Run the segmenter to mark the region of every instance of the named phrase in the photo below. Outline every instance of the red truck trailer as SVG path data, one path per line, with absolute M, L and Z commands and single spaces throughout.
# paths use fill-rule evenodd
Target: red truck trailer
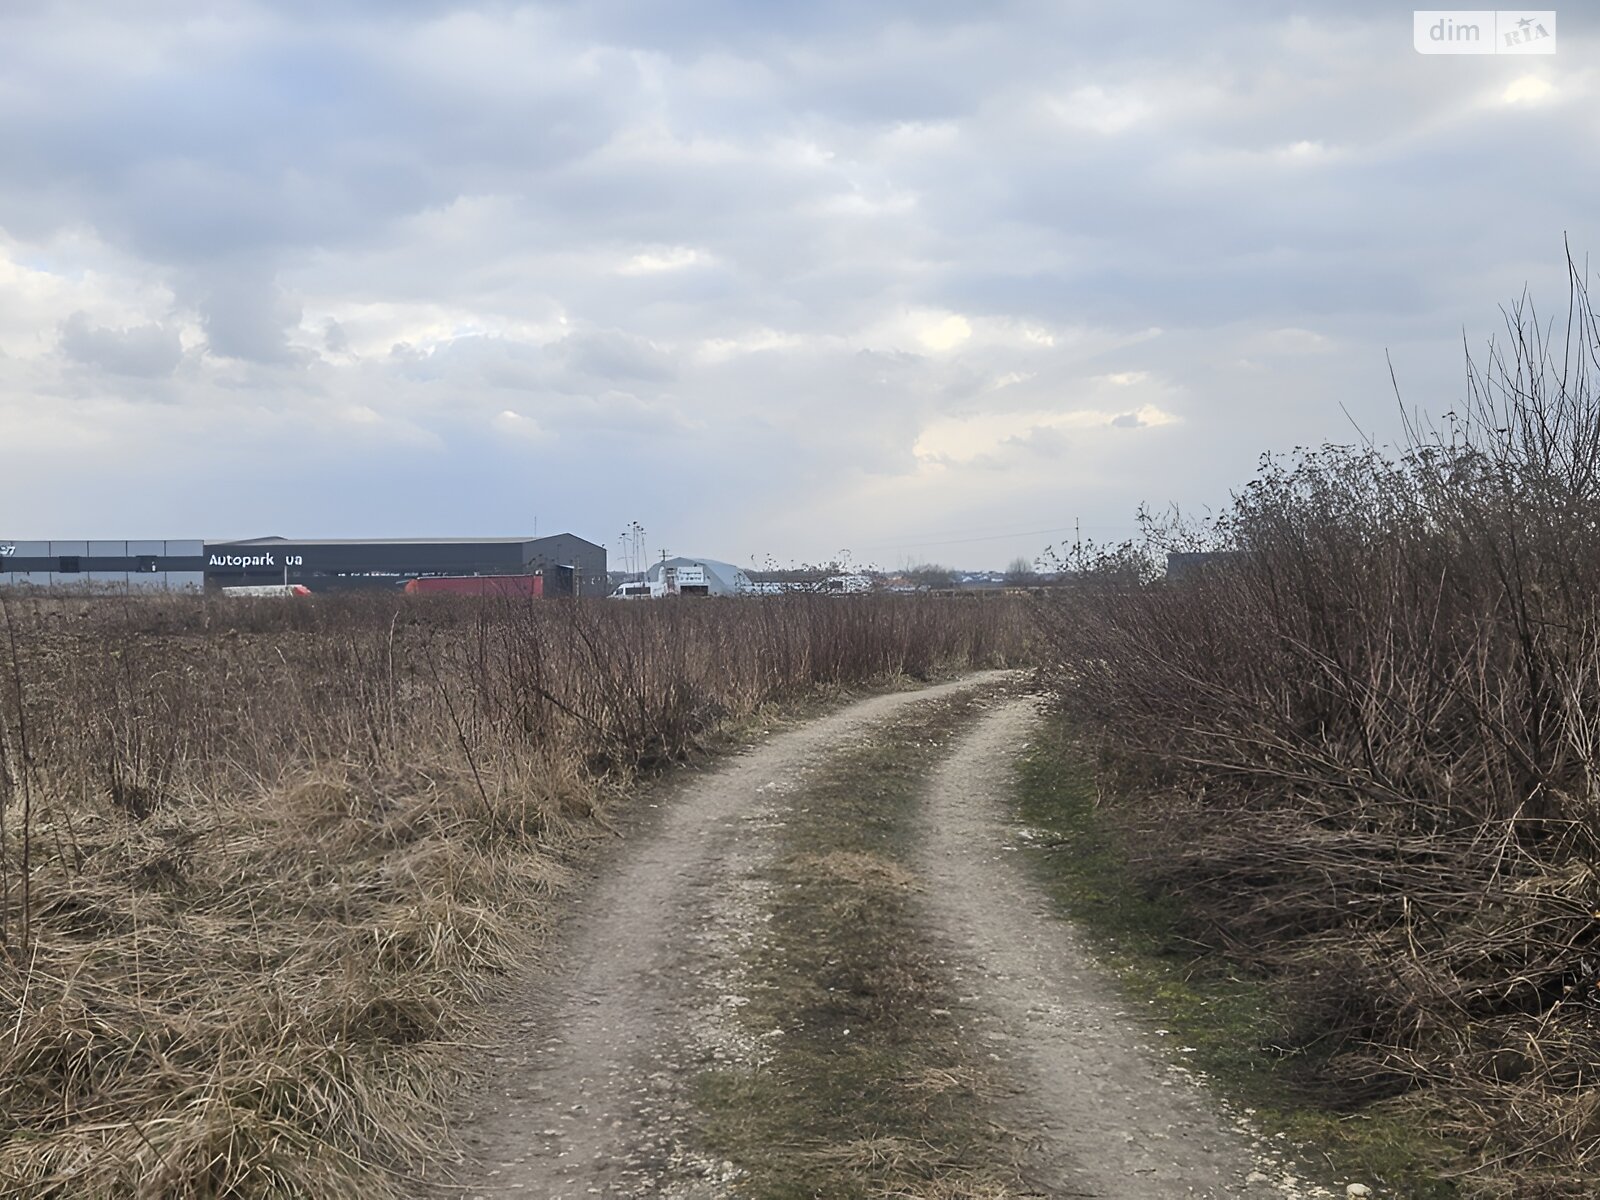
M 443 594 L 542 599 L 543 591 L 543 575 L 488 575 L 484 576 L 444 576 L 415 578 L 405 583 L 404 592 L 408 594 Z

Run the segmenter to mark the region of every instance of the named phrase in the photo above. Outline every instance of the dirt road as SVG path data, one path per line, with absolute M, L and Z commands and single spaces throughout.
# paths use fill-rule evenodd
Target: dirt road
M 871 699 L 785 733 L 660 797 L 661 812 L 606 864 L 543 966 L 527 975 L 501 1019 L 491 1083 L 462 1122 L 470 1154 L 461 1175 L 465 1196 L 770 1196 L 1098 1196 L 1136 1199 L 1239 1194 L 1327 1195 L 1288 1176 L 1195 1082 L 1160 1058 L 1091 965 L 1082 947 L 1008 851 L 1019 836 L 1008 814 L 1009 768 L 1038 714 L 1015 677 L 997 673 Z

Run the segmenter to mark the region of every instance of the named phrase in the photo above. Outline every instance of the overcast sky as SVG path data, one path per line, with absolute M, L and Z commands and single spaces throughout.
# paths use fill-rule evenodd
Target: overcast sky
M 1075 525 L 1106 539 L 1130 533 L 1138 503 L 1219 506 L 1265 452 L 1353 437 L 1351 418 L 1384 441 L 1399 427 L 1385 351 L 1411 404 L 1444 412 L 1460 396 L 1461 339 L 1484 340 L 1525 283 L 1552 313 L 1563 309 L 1562 238 L 1597 251 L 1596 48 L 1582 9 L 1564 10 L 1556 56 L 1418 56 L 1408 9 L 1385 3 L 1070 3 L 619 0 L 459 5 L 417 0 L 281 0 L 276 4 L 8 0 L 0 14 L 0 528 L 8 538 L 576 533 L 610 546 L 631 519 L 647 527 L 651 548 L 734 560 L 935 560 L 987 567 L 1035 554 Z

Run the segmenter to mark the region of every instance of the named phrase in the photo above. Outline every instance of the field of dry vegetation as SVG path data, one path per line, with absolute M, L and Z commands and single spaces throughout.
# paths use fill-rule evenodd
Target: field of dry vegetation
M 1577 270 L 1566 336 L 1552 337 L 1526 305 L 1511 309 L 1504 346 L 1469 374 L 1469 396 L 1398 450 L 1334 446 L 1267 463 L 1225 514 L 1201 528 L 1167 531 L 1187 548 L 1228 552 L 1190 576 L 1164 580 L 1150 547 L 1127 545 L 1090 556 L 1076 585 L 1037 603 L 906 597 L 780 597 L 741 602 L 502 604 L 371 597 L 246 605 L 201 599 L 0 602 L 0 1196 L 397 1196 L 441 1157 L 441 1109 L 463 1078 L 474 1017 L 527 947 L 579 844 L 600 829 L 638 775 L 690 757 L 765 709 L 835 689 L 1037 658 L 1100 769 L 1103 807 L 1124 838 L 1139 886 L 1179 902 L 1184 942 L 1271 981 L 1285 1018 L 1270 1047 L 1313 1103 L 1352 1114 L 1389 1112 L 1448 1133 L 1463 1153 L 1454 1187 L 1481 1197 L 1587 1198 L 1600 1186 L 1600 367 L 1600 333 Z
M 1600 398 L 1595 387 L 1600 335 L 1578 272 L 1565 340 L 1524 305 L 1509 312 L 1507 340 L 1470 375 L 1467 401 L 1397 451 L 1335 446 L 1266 465 L 1222 519 L 1189 534 L 1189 547 L 1234 552 L 1185 580 L 1156 580 L 1150 555 L 1134 545 L 1101 553 L 1086 585 L 1052 611 L 1053 682 L 1097 751 L 1113 821 L 1124 826 L 1142 884 L 1181 901 L 1188 939 L 1274 979 L 1288 1016 L 1275 1049 L 1315 1100 L 1353 1113 L 1396 1110 L 1449 1133 L 1466 1150 L 1457 1185 L 1465 1195 L 1593 1197 L 1600 1181 Z
M 474 1013 L 529 943 L 575 845 L 595 832 L 638 774 L 686 758 L 767 707 L 846 687 L 1017 660 L 1025 633 L 1018 605 L 907 598 L 794 598 L 629 605 L 551 602 L 520 608 L 483 602 L 368 597 L 246 604 L 203 599 L 0 602 L 0 1196 L 381 1196 L 398 1194 L 441 1156 L 440 1106 L 460 1084 Z

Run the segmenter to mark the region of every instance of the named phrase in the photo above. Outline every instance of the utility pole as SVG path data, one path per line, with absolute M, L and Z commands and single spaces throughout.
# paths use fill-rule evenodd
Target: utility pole
M 634 520 L 631 524 L 633 532 L 633 571 L 638 575 L 639 581 L 643 581 L 647 573 L 648 561 L 646 531 L 642 524 Z

